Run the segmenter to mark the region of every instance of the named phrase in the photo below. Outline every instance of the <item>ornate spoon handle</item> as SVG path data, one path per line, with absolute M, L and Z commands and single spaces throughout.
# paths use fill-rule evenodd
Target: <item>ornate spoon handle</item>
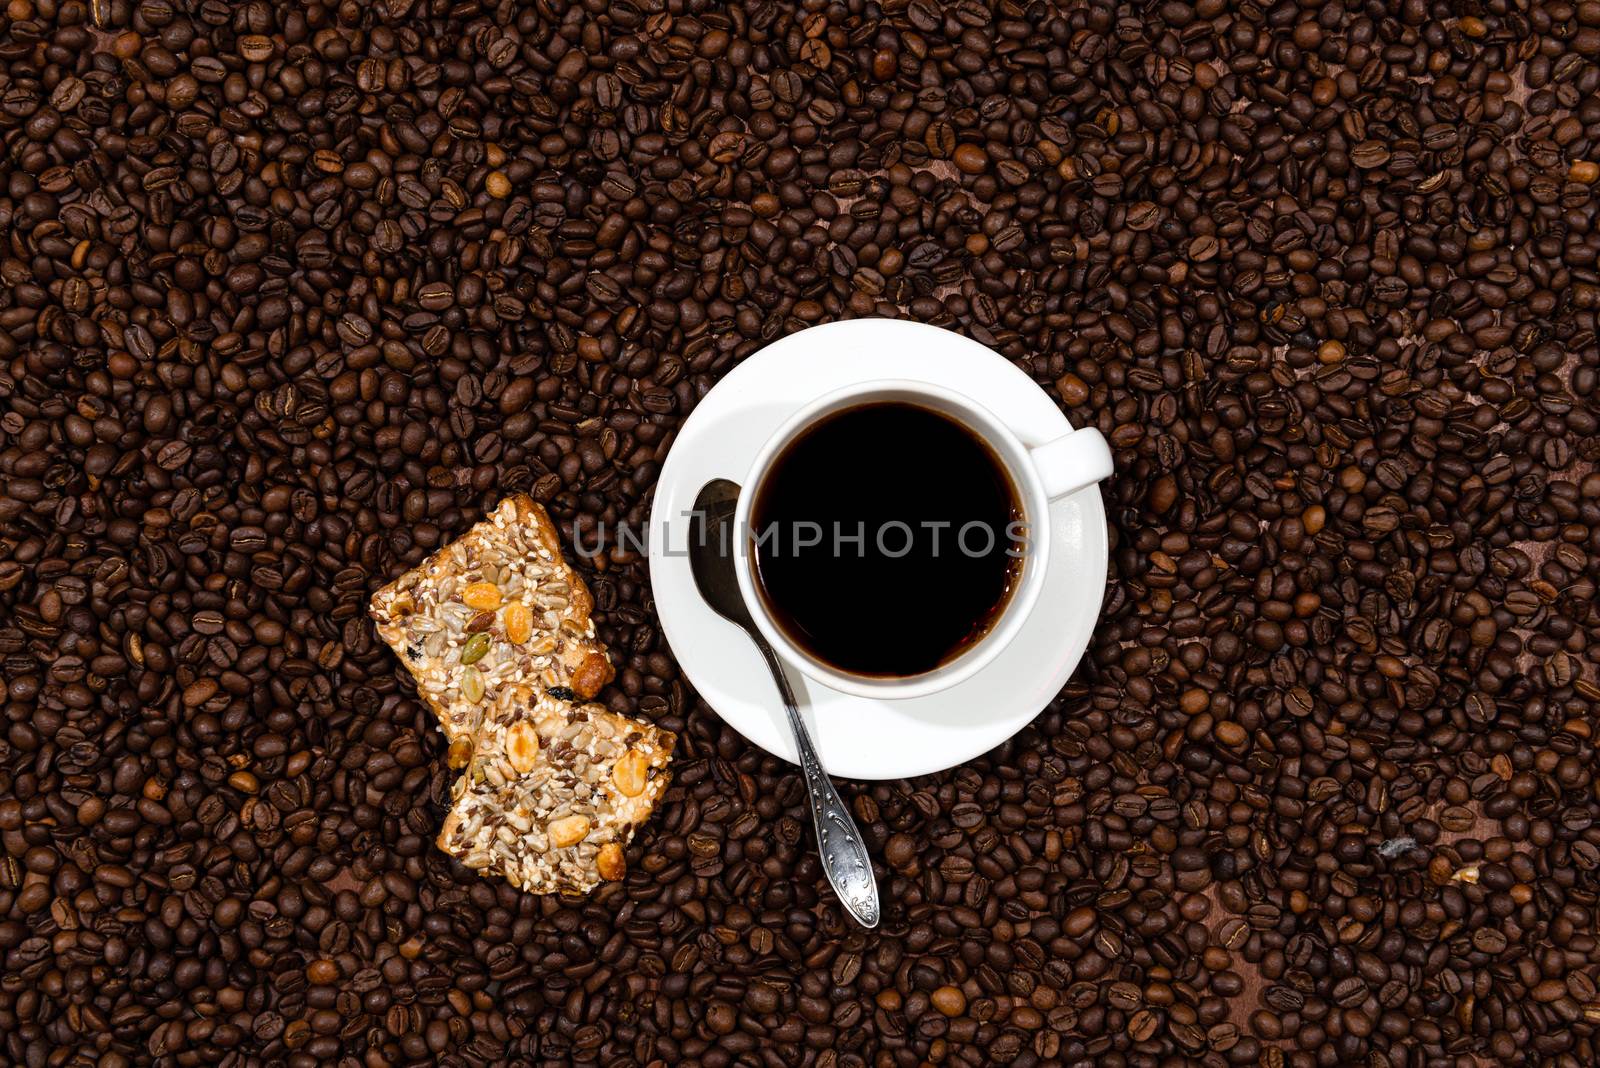
M 807 784 L 824 872 L 844 906 L 863 927 L 875 928 L 881 918 L 877 887 L 866 848 L 854 820 L 822 767 L 809 734 L 799 714 L 794 696 L 780 662 L 768 644 L 757 637 L 757 643 L 771 670 L 783 701 L 795 736 L 802 770 Z

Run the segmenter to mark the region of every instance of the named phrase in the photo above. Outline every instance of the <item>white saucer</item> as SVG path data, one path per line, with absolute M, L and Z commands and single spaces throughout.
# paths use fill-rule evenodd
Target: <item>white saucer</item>
M 680 429 L 660 473 L 649 525 L 650 572 L 657 612 L 676 660 L 700 695 L 722 718 L 753 743 L 794 763 L 795 747 L 769 671 L 749 636 L 710 610 L 697 593 L 686 552 L 691 528 L 687 517 L 703 484 L 718 476 L 744 484 L 750 463 L 763 443 L 801 403 L 856 381 L 877 378 L 915 378 L 965 393 L 1006 421 L 1025 446 L 1039 445 L 1069 432 L 1071 426 L 1050 397 L 1021 371 L 982 344 L 941 328 L 898 320 L 864 319 L 817 326 L 783 338 L 736 366 L 703 398 Z M 823 763 L 831 774 L 857 780 L 904 778 L 931 773 L 965 762 L 1000 744 L 1024 727 L 1054 698 L 1079 662 L 1099 615 L 1109 555 L 1105 514 L 1099 487 L 1090 487 L 1051 504 L 1052 544 L 1045 587 L 1025 630 L 992 663 L 967 681 L 927 697 L 893 701 L 845 695 L 790 669 L 788 674 Z

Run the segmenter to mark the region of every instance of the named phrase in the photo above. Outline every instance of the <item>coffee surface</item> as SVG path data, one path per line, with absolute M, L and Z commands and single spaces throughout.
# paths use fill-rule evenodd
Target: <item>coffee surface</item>
M 1005 605 L 1021 567 L 1020 512 L 1010 480 L 990 448 L 964 426 L 930 409 L 903 403 L 871 403 L 835 413 L 805 431 L 780 454 L 761 486 L 751 514 L 759 583 L 775 618 L 795 642 L 823 661 L 845 671 L 869 676 L 909 676 L 926 672 L 955 657 L 984 634 Z

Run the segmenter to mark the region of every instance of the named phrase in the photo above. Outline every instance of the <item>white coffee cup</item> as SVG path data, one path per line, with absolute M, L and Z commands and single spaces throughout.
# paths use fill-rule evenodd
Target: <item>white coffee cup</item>
M 1054 440 L 1031 446 L 1023 445 L 1000 416 L 960 394 L 942 387 L 905 378 L 859 382 L 826 394 L 800 407 L 762 446 L 744 479 L 734 515 L 734 563 L 741 592 L 754 620 L 777 654 L 800 673 L 842 692 L 870 698 L 899 699 L 920 697 L 958 684 L 988 665 L 1025 625 L 1044 583 L 1051 540 L 1049 502 L 1093 486 L 1112 473 L 1112 456 L 1104 437 L 1094 428 L 1080 428 Z M 751 512 L 765 478 L 786 447 L 815 423 L 837 412 L 866 404 L 889 402 L 915 405 L 950 417 L 987 444 L 1002 464 L 1016 492 L 1026 530 L 1020 572 L 1010 596 L 984 634 L 947 661 L 926 672 L 909 676 L 870 676 L 843 671 L 821 660 L 791 640 L 773 617 L 759 588 Z

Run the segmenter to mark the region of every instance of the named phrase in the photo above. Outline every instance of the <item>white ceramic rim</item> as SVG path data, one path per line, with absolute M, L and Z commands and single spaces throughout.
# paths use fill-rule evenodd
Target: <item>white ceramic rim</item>
M 734 515 L 734 562 L 741 593 L 758 628 L 780 657 L 798 671 L 834 689 L 857 696 L 893 700 L 919 698 L 960 684 L 990 664 L 1016 637 L 1034 610 L 1047 573 L 1051 540 L 1049 502 L 1028 450 L 1011 429 L 986 407 L 945 386 L 904 378 L 884 378 L 852 383 L 821 395 L 798 408 L 768 439 L 753 460 L 742 484 Z M 927 672 L 907 677 L 874 677 L 841 672 L 796 645 L 777 624 L 759 592 L 749 545 L 750 515 L 762 481 L 778 454 L 817 420 L 849 407 L 879 401 L 917 404 L 941 412 L 980 436 L 1000 460 L 1021 500 L 1027 543 L 1019 580 L 1000 615 L 983 636 L 951 660 Z

